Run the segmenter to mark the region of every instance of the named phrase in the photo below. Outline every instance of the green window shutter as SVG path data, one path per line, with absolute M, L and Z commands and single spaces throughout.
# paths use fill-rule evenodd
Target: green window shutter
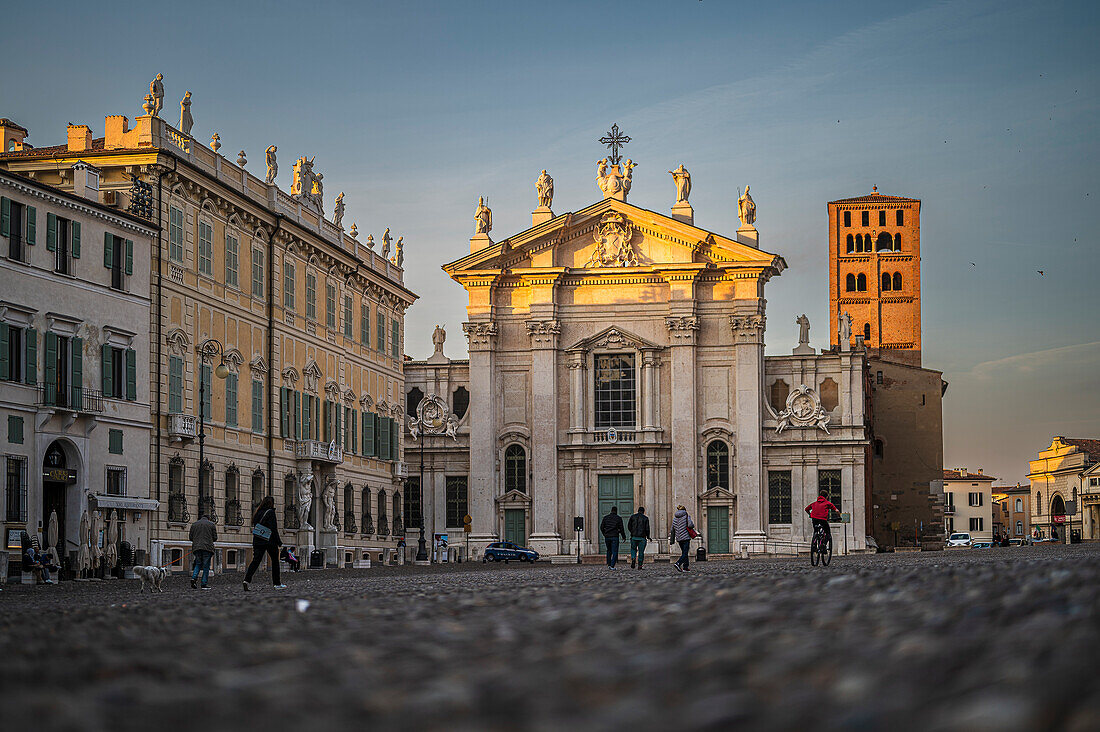
M 310 435 L 312 429 L 311 420 L 312 414 L 311 399 L 311 395 L 302 393 L 302 433 L 303 439 L 312 439 Z
M 372 444 L 372 449 L 373 455 L 380 458 L 382 456 L 380 451 L 381 441 L 380 433 L 381 427 L 381 419 L 377 413 L 372 413 L 372 431 L 373 435 Z
M 280 387 L 280 435 L 285 438 L 289 436 L 288 391 L 288 387 Z
M 385 328 L 385 316 L 383 313 L 379 312 L 376 317 L 377 317 L 376 350 L 385 353 L 385 341 L 386 337 Z
M 126 349 L 125 353 L 126 363 L 126 391 L 125 398 L 130 401 L 136 401 L 136 351 L 133 349 Z
M 361 417 L 362 421 L 361 436 L 361 454 L 365 456 L 369 455 L 370 451 L 368 447 L 368 429 L 369 413 L 364 412 Z
M 9 347 L 9 327 L 5 324 L 0 324 L 0 380 L 8 380 L 10 377 L 10 367 L 8 355 Z
M 133 275 L 133 241 L 128 239 L 125 242 L 125 271 L 127 275 Z
M 83 339 L 78 337 L 71 338 L 71 377 L 72 381 L 71 392 L 71 406 L 75 409 L 80 409 L 83 405 L 82 397 L 83 395 L 82 370 L 83 350 Z
M 350 451 L 354 454 L 358 451 L 358 414 L 357 410 L 352 409 L 351 424 L 351 432 Z
M 342 439 L 343 433 L 342 429 L 343 423 L 342 415 L 343 407 L 337 402 L 333 403 L 334 431 L 334 439 L 337 444 L 342 446 L 343 442 Z
M 45 351 L 44 360 L 45 388 L 44 401 L 48 404 L 56 404 L 57 400 L 56 388 L 57 382 L 57 335 L 47 331 L 45 335 Z
M 181 358 L 172 355 L 169 360 L 168 409 L 169 413 L 182 413 L 183 366 L 183 363 Z
M 107 397 L 114 397 L 113 380 L 113 365 L 112 361 L 113 353 L 113 348 L 107 344 L 101 345 L 101 387 L 103 395 Z
M 123 432 L 119 429 L 110 429 L 108 433 L 109 441 L 109 453 L 119 455 L 123 454 Z
M 0 236 L 10 236 L 10 231 L 11 200 L 6 197 L 0 197 Z
M 262 382 L 256 380 L 252 380 L 251 405 L 251 426 L 254 431 L 260 431 L 262 423 L 262 406 Z
M 312 432 L 312 439 L 319 440 L 320 438 L 321 426 L 321 401 L 319 397 L 314 396 L 312 400 L 313 411 Z
M 391 451 L 392 459 L 396 461 L 400 458 L 399 451 L 399 441 L 398 424 L 396 419 L 391 419 L 390 428 L 391 426 Z
M 380 430 L 381 435 L 380 444 L 379 457 L 384 460 L 388 460 L 390 451 L 390 441 L 389 418 L 381 418 L 380 423 Z
M 15 415 L 8 415 L 8 442 L 14 444 L 23 444 L 23 418 Z
M 323 430 L 321 439 L 326 442 L 330 441 L 331 423 L 331 418 L 330 414 L 331 410 L 331 404 L 327 399 L 323 403 Z
M 75 221 L 71 223 L 72 241 L 72 257 L 75 259 L 80 259 L 81 226 L 80 222 Z
M 57 217 L 51 212 L 47 212 L 47 239 L 46 246 L 49 251 L 55 251 L 57 243 Z
M 302 439 L 301 432 L 301 394 L 298 392 L 293 392 L 294 402 L 293 426 L 294 430 L 294 438 L 297 440 Z
M 365 301 L 361 305 L 360 340 L 363 345 L 369 348 L 370 342 L 370 336 L 369 309 Z
M 231 373 L 226 375 L 225 384 L 225 423 L 229 426 L 236 427 L 238 420 L 237 414 L 238 398 L 238 375 Z
M 26 241 L 28 245 L 36 245 L 36 208 L 32 206 L 27 206 L 26 208 L 27 214 Z M 80 225 L 75 223 L 73 225 L 77 227 Z
M 35 384 L 37 379 L 37 331 L 34 329 L 27 329 L 25 333 L 25 360 L 24 381 L 28 384 Z
M 400 335 L 399 324 L 397 320 L 391 320 L 391 344 L 392 356 L 395 358 L 399 358 L 400 354 Z
M 105 231 L 104 238 L 104 267 L 110 269 L 113 267 L 113 253 L 115 238 L 111 233 Z

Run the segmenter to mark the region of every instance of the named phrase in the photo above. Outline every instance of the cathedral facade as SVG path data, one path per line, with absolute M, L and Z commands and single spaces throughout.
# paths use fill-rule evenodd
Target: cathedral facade
M 405 363 L 407 413 L 416 426 L 430 398 L 445 412 L 425 434 L 406 435 L 404 459 L 410 472 L 406 498 L 422 497 L 426 532 L 446 535 L 476 559 L 489 542 L 510 539 L 550 557 L 602 552 L 598 521 L 614 506 L 624 516 L 644 505 L 654 527 L 650 552 L 667 553 L 670 521 L 677 506 L 684 505 L 695 518 L 703 544 L 712 555 L 788 551 L 807 546 L 812 529 L 802 510 L 824 487 L 852 522 L 845 533 L 849 551 L 865 548 L 867 438 L 864 415 L 864 356 L 858 347 L 817 355 L 805 341 L 791 355 L 765 359 L 766 284 L 787 267 L 782 257 L 760 249 L 753 202 L 747 191 L 739 203 L 743 225 L 733 238 L 695 226 L 689 202 L 690 174 L 682 167 L 672 172 L 678 198 L 669 216 L 627 203 L 632 167 L 601 161 L 596 178 L 603 199 L 572 213 L 551 212 L 552 181 L 543 171 L 531 228 L 495 243 L 490 237 L 492 214 L 483 202 L 478 208 L 470 254 L 442 267 L 468 294 L 468 362 L 447 360 L 439 337 L 432 358 Z

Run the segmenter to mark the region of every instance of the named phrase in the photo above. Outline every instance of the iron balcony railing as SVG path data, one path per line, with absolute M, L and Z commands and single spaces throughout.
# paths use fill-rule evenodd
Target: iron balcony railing
M 381 515 L 379 521 L 377 534 L 384 537 L 389 535 L 389 523 L 385 516 Z
M 231 499 L 226 502 L 225 511 L 226 518 L 225 522 L 227 526 L 243 526 L 243 517 L 241 509 L 241 502 L 237 499 Z
M 353 534 L 358 532 L 358 528 L 356 525 L 353 512 L 345 512 L 344 519 L 344 527 L 345 533 Z
M 198 507 L 199 515 L 204 516 L 214 523 L 218 522 L 214 497 L 212 495 L 199 496 Z
M 400 516 L 395 516 L 393 520 L 393 526 L 392 533 L 395 537 L 404 535 L 403 524 Z
M 80 388 L 74 389 L 70 387 L 59 389 L 57 384 L 40 382 L 37 385 L 36 406 L 47 406 L 65 408 L 81 413 L 100 413 L 104 410 L 102 392 Z
M 175 523 L 186 523 L 190 521 L 190 516 L 187 509 L 185 495 L 181 493 L 174 493 L 169 496 L 168 501 L 168 521 Z
M 369 514 L 364 514 L 362 518 L 362 534 L 367 535 L 374 535 L 374 524 L 372 516 Z

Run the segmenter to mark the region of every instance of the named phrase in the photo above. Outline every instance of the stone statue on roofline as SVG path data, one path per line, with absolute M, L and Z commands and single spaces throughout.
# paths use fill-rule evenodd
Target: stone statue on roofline
M 739 217 L 744 226 L 753 226 L 756 219 L 756 206 L 749 192 L 749 186 L 746 184 L 745 192 L 740 196 L 738 201 Z
M 278 169 L 277 159 L 276 158 L 277 146 L 271 144 L 266 150 L 266 162 L 267 170 L 265 182 L 269 184 L 274 184 Z
M 384 258 L 388 259 L 390 253 L 390 249 L 392 238 L 390 234 L 390 229 L 387 227 L 384 232 L 382 238 L 383 247 L 381 253 Z
M 333 219 L 333 223 L 340 228 L 345 208 L 344 200 L 344 194 L 342 191 L 335 199 Z
M 492 228 L 492 213 L 486 202 L 484 197 L 479 197 L 479 203 L 474 215 L 475 223 L 475 235 L 479 235 L 483 234 L 488 235 Z
M 681 163 L 677 169 L 669 172 L 673 177 L 676 186 L 677 194 L 677 203 L 687 203 L 691 188 L 691 179 L 690 174 Z
M 434 353 L 442 355 L 446 336 L 445 326 L 436 324 L 432 336 L 432 340 L 434 348 Z
M 190 135 L 193 124 L 193 120 L 190 109 L 191 105 L 191 92 L 187 91 L 184 97 L 181 101 L 181 113 L 179 125 L 179 131 L 186 135 Z
M 554 181 L 544 168 L 536 182 L 539 206 L 547 208 L 551 208 L 554 191 Z
M 393 262 L 398 268 L 403 268 L 404 255 L 403 248 L 403 236 L 397 239 L 395 257 L 393 258 Z
M 846 350 L 852 336 L 851 323 L 852 319 L 849 313 L 845 311 L 839 314 L 838 331 L 838 340 L 842 350 Z
M 152 116 L 157 117 L 163 105 L 164 89 L 162 81 L 163 77 L 159 72 L 150 83 L 150 93 L 153 98 L 153 107 L 150 113 Z

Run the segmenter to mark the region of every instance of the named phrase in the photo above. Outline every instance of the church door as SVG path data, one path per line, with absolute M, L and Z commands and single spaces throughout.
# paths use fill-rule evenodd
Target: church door
M 713 554 L 728 554 L 730 550 L 729 541 L 730 537 L 729 524 L 729 506 L 708 506 L 707 511 L 707 552 Z
M 514 543 L 519 546 L 525 546 L 526 539 L 525 526 L 525 509 L 505 509 L 504 514 L 504 540 L 510 542 Z
M 609 513 L 612 506 L 617 507 L 618 513 L 625 525 L 629 517 L 634 511 L 634 500 L 633 475 L 598 475 L 598 507 L 596 529 L 599 539 L 599 552 L 606 552 L 606 545 L 602 534 L 599 530 L 599 524 L 605 516 Z

